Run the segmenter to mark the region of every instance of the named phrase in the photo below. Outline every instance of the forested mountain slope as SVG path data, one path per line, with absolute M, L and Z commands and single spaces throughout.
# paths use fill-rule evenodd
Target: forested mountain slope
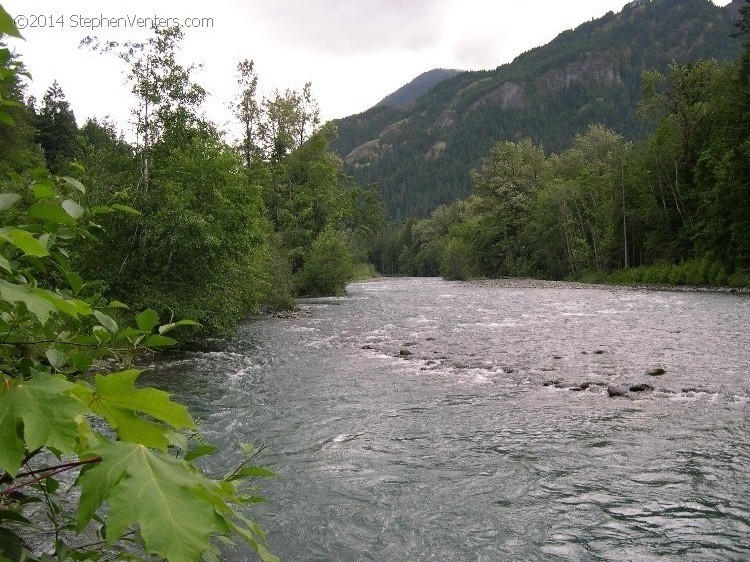
M 513 62 L 493 70 L 464 72 L 442 81 L 406 108 L 380 104 L 363 113 L 338 120 L 338 138 L 332 147 L 345 159 L 346 167 L 360 182 L 377 184 L 386 204 L 390 220 L 426 215 L 438 205 L 470 194 L 469 172 L 497 141 L 529 138 L 550 153 L 568 148 L 574 136 L 593 123 L 602 124 L 632 139 L 641 136 L 650 125 L 636 120 L 634 108 L 641 95 L 641 72 L 654 68 L 664 72 L 672 61 L 684 63 L 704 58 L 733 59 L 740 55 L 740 40 L 730 37 L 740 0 L 722 8 L 707 0 L 635 0 L 617 14 L 612 12 L 559 35 L 550 43 L 521 54 Z
M 411 108 L 418 98 L 422 96 L 439 83 L 455 76 L 464 71 L 453 69 L 434 69 L 423 73 L 408 83 L 384 98 L 375 107 L 384 106 L 399 109 L 407 109 Z

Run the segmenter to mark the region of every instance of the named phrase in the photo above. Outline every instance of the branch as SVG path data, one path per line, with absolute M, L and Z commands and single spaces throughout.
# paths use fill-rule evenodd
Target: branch
M 97 455 L 89 459 L 71 462 L 41 469 L 28 471 L 20 474 L 17 477 L 21 478 L 38 474 L 40 475 L 29 481 L 18 483 L 6 488 L 0 492 L 0 496 L 7 495 L 16 490 L 41 481 L 51 476 L 82 466 L 88 464 L 100 463 L 103 459 Z

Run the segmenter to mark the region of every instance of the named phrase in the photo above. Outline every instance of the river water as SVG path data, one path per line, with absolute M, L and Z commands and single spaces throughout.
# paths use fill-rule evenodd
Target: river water
M 268 444 L 257 462 L 277 472 L 278 479 L 258 481 L 268 502 L 250 513 L 268 533 L 268 547 L 284 561 L 421 560 L 454 561 L 543 560 L 750 560 L 750 295 L 739 294 L 665 292 L 528 282 L 474 284 L 428 279 L 385 279 L 352 284 L 346 297 L 301 301 L 295 319 L 265 318 L 244 324 L 234 340 L 217 350 L 181 354 L 158 363 L 149 383 L 161 383 L 190 405 L 208 440 L 221 447 L 221 463 L 236 463 L 238 441 Z M 649 382 L 655 389 L 610 399 L 606 385 L 626 386 Z M 247 551 L 229 551 L 225 560 L 248 560 Z M 657 378 L 644 374 L 655 366 L 667 371 Z M 592 383 L 582 392 L 563 387 L 584 382 Z

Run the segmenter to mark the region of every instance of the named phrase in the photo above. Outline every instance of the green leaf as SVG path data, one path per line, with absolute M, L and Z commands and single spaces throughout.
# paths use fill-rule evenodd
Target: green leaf
M 20 199 L 20 195 L 16 193 L 0 193 L 0 211 L 4 211 L 14 206 L 16 202 Z
M 55 185 L 51 180 L 42 180 L 34 183 L 33 188 L 34 196 L 36 200 L 49 198 L 54 196 L 56 192 Z
M 128 326 L 119 332 L 115 337 L 116 340 L 120 340 L 127 339 L 133 342 L 139 338 L 143 338 L 147 334 L 140 330 Z
M 140 215 L 140 211 L 137 210 L 129 206 L 121 204 L 113 204 L 110 206 L 114 209 L 126 212 L 131 214 Z
M 11 115 L 4 111 L 0 111 L 0 123 L 2 123 L 6 124 L 10 126 L 15 126 L 15 121 Z
M 211 445 L 202 445 L 193 450 L 189 451 L 184 458 L 187 461 L 191 461 L 197 458 L 204 456 L 209 455 L 216 451 L 216 447 Z
M 155 310 L 151 309 L 147 309 L 142 312 L 136 316 L 136 321 L 138 328 L 146 332 L 151 332 L 155 326 L 159 325 L 159 319 L 158 314 Z
M 19 536 L 8 529 L 0 527 L 0 561 L 19 562 L 22 560 L 23 550 L 23 543 Z
M 64 453 L 73 453 L 76 445 L 79 428 L 76 417 L 89 411 L 84 404 L 71 395 L 76 385 L 56 376 L 38 374 L 31 378 L 12 385 L 0 394 L 0 444 L 0 467 L 12 476 L 16 475 L 23 459 L 25 450 L 31 451 L 44 446 L 52 448 Z
M 65 212 L 75 219 L 78 219 L 82 217 L 85 211 L 78 203 L 70 199 L 65 199 L 67 200 L 62 201 L 61 205 Z
M 31 521 L 18 512 L 11 509 L 9 510 L 0 510 L 0 521 L 11 521 L 25 525 L 32 525 Z
M 99 455 L 103 461 L 84 470 L 78 480 L 82 490 L 78 518 L 78 529 L 83 529 L 106 499 L 109 507 L 105 517 L 107 529 L 107 540 L 111 545 L 131 526 L 138 524 L 147 552 L 157 554 L 171 561 L 198 560 L 204 550 L 211 546 L 211 533 L 228 531 L 227 522 L 217 511 L 214 500 L 208 492 L 216 487 L 215 483 L 194 470 L 182 460 L 147 448 L 142 445 L 120 442 L 112 442 L 93 449 L 92 453 Z
M 75 273 L 71 271 L 66 271 L 65 276 L 67 281 L 74 293 L 78 293 L 83 286 L 83 281 L 81 277 Z
M 65 182 L 79 190 L 80 192 L 85 194 L 86 190 L 85 186 L 81 182 L 75 178 L 68 176 L 63 176 L 62 178 Z
M 29 209 L 28 214 L 30 217 L 59 224 L 70 225 L 75 223 L 75 219 L 62 208 L 61 207 L 40 203 L 34 205 Z
M 17 28 L 14 22 L 12 17 L 5 11 L 0 4 L 0 35 L 4 34 L 23 39 L 23 37 Z
M 27 285 L 16 285 L 0 279 L 0 298 L 11 303 L 24 303 L 29 312 L 35 315 L 39 321 L 43 324 L 48 320 L 50 314 L 57 309 L 50 300 L 40 295 Z
M 144 418 L 143 414 L 163 422 L 176 429 L 195 428 L 195 423 L 183 405 L 171 401 L 168 393 L 152 388 L 135 388 L 134 383 L 141 371 L 130 370 L 108 375 L 96 375 L 95 380 L 95 393 L 91 406 L 93 411 L 105 418 L 116 431 L 120 440 L 138 443 L 151 447 L 166 450 L 169 443 L 167 436 L 169 429 L 165 426 Z
M 192 320 L 186 319 L 182 320 L 172 323 L 163 325 L 159 327 L 158 331 L 161 335 L 179 326 L 201 326 L 201 324 Z
M 48 256 L 49 254 L 44 244 L 37 239 L 28 231 L 10 227 L 0 229 L 0 238 L 8 242 L 22 250 L 25 254 L 38 257 Z
M 90 368 L 93 363 L 93 357 L 86 353 L 73 351 L 69 355 L 69 359 L 72 367 L 73 367 L 80 372 L 86 372 Z
M 108 308 L 114 308 L 129 309 L 129 306 L 121 302 L 116 300 L 109 301 Z
M 176 345 L 178 343 L 177 340 L 164 336 L 155 334 L 146 338 L 143 344 L 146 347 L 163 347 Z
M 262 478 L 274 477 L 278 476 L 271 470 L 257 466 L 246 466 L 229 476 L 228 481 L 231 481 L 244 478 Z
M 112 334 L 102 326 L 96 325 L 91 329 L 94 335 L 100 344 L 104 343 L 112 339 Z
M 69 162 L 67 165 L 77 171 L 78 173 L 83 174 L 86 172 L 85 167 L 81 164 L 77 162 Z
M 10 273 L 13 273 L 13 269 L 8 259 L 7 260 L 4 256 L 0 255 L 0 268 L 1 268 Z
M 93 310 L 93 314 L 102 326 L 106 328 L 111 333 L 117 332 L 118 328 L 117 324 L 112 318 L 101 312 L 97 310 Z
M 49 348 L 44 352 L 51 366 L 57 370 L 61 370 L 68 362 L 68 358 L 66 354 L 61 351 L 54 348 Z

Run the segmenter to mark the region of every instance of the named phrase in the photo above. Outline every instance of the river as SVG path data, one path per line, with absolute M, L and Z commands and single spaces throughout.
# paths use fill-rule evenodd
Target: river
M 277 479 L 258 481 L 268 502 L 250 513 L 268 533 L 268 547 L 284 561 L 426 560 L 449 561 L 552 560 L 750 560 L 750 294 L 652 291 L 532 282 L 466 283 L 407 278 L 352 283 L 345 297 L 300 301 L 296 318 L 264 318 L 243 324 L 235 338 L 217 350 L 185 353 L 158 362 L 148 382 L 164 385 L 199 418 L 205 437 L 220 448 L 219 461 L 228 465 L 238 460 L 237 441 L 268 445 L 257 462 L 277 472 Z M 648 383 L 655 389 L 611 399 L 606 386 Z M 247 560 L 247 551 L 228 551 L 225 560 Z M 655 378 L 644 373 L 658 366 L 667 372 Z M 584 382 L 591 384 L 580 392 L 564 387 Z

